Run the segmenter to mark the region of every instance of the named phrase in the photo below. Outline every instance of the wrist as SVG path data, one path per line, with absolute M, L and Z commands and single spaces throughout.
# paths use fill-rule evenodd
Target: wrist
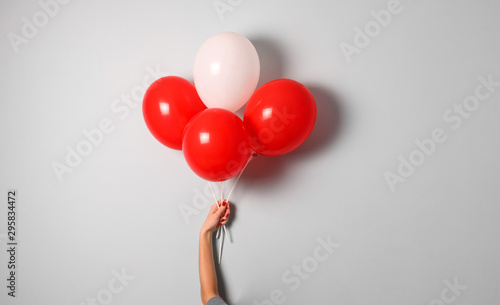
M 212 238 L 213 234 L 213 233 L 210 229 L 202 228 L 200 231 L 200 238 Z

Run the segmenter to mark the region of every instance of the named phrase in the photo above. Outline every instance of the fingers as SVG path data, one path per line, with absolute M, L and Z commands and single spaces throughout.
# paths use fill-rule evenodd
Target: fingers
M 225 201 L 223 204 L 224 209 L 225 208 L 226 208 L 220 220 L 219 225 L 225 225 L 228 221 L 230 213 L 230 204 L 228 203 L 224 207 L 224 203 L 226 203 Z
M 229 216 L 231 212 L 231 206 L 229 202 L 219 200 L 219 202 L 212 205 L 210 209 L 210 216 L 219 220 L 218 226 L 223 225 L 224 225 L 228 222 Z
M 210 214 L 214 214 L 215 213 L 219 210 L 219 208 L 217 204 L 215 204 L 211 206 L 210 210 Z
M 224 217 L 225 218 L 227 219 L 231 211 L 231 208 L 229 202 L 227 205 L 227 208 L 225 212 Z
M 215 207 L 216 211 L 213 214 L 217 217 L 219 218 L 223 216 L 226 210 L 226 208 L 227 207 L 223 206 L 217 208 L 217 206 L 215 203 Z

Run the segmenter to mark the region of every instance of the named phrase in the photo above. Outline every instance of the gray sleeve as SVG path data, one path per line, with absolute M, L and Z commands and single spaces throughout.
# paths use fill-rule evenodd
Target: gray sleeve
M 217 296 L 216 296 L 212 298 L 205 304 L 208 305 L 228 305 L 221 297 Z

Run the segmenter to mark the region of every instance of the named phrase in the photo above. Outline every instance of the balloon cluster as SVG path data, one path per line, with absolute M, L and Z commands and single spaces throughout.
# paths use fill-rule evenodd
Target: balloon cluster
M 293 150 L 303 143 L 312 131 L 316 120 L 316 106 L 313 96 L 305 86 L 293 80 L 287 79 L 279 79 L 268 82 L 256 90 L 260 73 L 260 63 L 256 49 L 248 39 L 241 35 L 230 32 L 223 32 L 210 37 L 201 47 L 195 58 L 193 75 L 194 85 L 185 79 L 175 76 L 169 76 L 158 79 L 146 90 L 143 103 L 143 114 L 147 127 L 156 139 L 167 147 L 183 151 L 184 156 L 191 169 L 200 177 L 209 181 L 225 181 L 241 173 L 254 154 L 266 156 L 277 156 L 285 154 Z M 247 103 L 243 120 L 233 113 L 243 107 Z

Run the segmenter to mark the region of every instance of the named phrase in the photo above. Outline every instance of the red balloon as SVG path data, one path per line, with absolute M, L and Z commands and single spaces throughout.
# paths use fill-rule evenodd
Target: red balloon
M 206 180 L 213 181 L 223 181 L 231 178 L 238 174 L 244 167 L 248 160 L 250 152 L 250 145 L 248 141 L 248 134 L 244 128 L 242 120 L 235 114 L 227 110 L 219 108 L 210 108 L 203 111 L 194 117 L 186 128 L 182 145 L 184 156 L 189 166 L 197 175 Z
M 253 150 L 259 154 L 266 156 L 277 156 L 285 154 L 295 149 L 305 141 L 312 131 L 315 124 L 317 112 L 316 104 L 313 96 L 305 86 L 293 80 L 287 79 L 278 79 L 269 82 L 260 87 L 251 97 L 246 107 L 244 114 L 244 125 L 250 137 L 250 143 Z
M 159 79 L 152 83 L 147 90 L 144 96 L 143 103 L 143 113 L 144 119 L 149 130 L 158 141 L 170 148 L 180 150 L 182 147 L 183 134 L 185 127 L 194 115 L 207 108 L 199 97 L 193 84 L 185 79 L 175 76 L 167 76 Z

